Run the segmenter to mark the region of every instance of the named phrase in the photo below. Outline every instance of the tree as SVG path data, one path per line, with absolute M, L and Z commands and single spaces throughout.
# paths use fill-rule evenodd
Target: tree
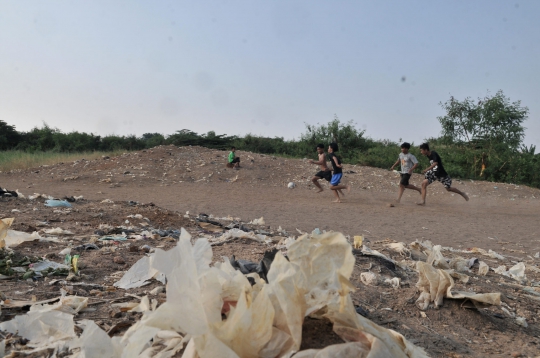
M 510 149 L 517 150 L 523 142 L 525 128 L 521 125 L 528 117 L 528 107 L 521 107 L 521 101 L 511 102 L 500 89 L 494 96 L 488 96 L 475 102 L 469 96 L 462 101 L 457 100 L 452 96 L 449 101 L 440 104 L 447 113 L 443 116 L 437 117 L 442 127 L 443 138 L 449 143 L 468 144 L 481 147 L 504 144 Z
M 16 130 L 14 126 L 8 124 L 0 119 L 0 150 L 8 150 L 14 148 L 17 144 L 20 138 L 19 134 Z

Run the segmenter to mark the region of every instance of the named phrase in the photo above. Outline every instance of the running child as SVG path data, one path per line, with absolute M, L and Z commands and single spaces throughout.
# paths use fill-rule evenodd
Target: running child
M 409 143 L 405 142 L 401 145 L 401 152 L 398 159 L 390 169 L 391 170 L 401 162 L 401 176 L 399 188 L 399 193 L 397 201 L 399 203 L 404 192 L 405 188 L 415 190 L 421 194 L 421 189 L 409 183 L 410 178 L 414 170 L 418 165 L 418 161 L 413 154 L 409 153 L 410 145 Z
M 328 168 L 326 158 L 324 151 L 324 144 L 318 144 L 316 148 L 318 155 L 318 161 L 313 161 L 311 158 L 308 162 L 311 164 L 315 164 L 320 166 L 320 171 L 313 176 L 312 181 L 317 188 L 318 188 L 317 193 L 323 192 L 323 188 L 318 181 L 321 179 L 325 179 L 330 183 L 332 175 L 332 171 Z
M 342 189 L 347 189 L 347 191 L 350 191 L 350 185 L 339 185 L 342 178 L 342 164 L 340 158 L 334 154 L 338 151 L 338 147 L 337 143 L 330 143 L 328 150 L 329 156 L 329 160 L 330 158 L 333 168 L 333 173 L 332 178 L 330 182 L 330 188 L 333 192 L 337 199 L 333 202 L 339 203 L 341 202 L 338 191 Z
M 451 191 L 460 195 L 467 201 L 469 201 L 467 194 L 455 188 L 451 187 L 452 180 L 445 170 L 440 157 L 435 151 L 430 151 L 428 143 L 422 143 L 420 147 L 421 154 L 427 156 L 431 165 L 422 172 L 425 173 L 425 178 L 422 183 L 421 198 L 421 202 L 417 203 L 419 205 L 425 205 L 427 190 L 428 185 L 436 181 L 438 181 L 442 183 L 447 191 Z

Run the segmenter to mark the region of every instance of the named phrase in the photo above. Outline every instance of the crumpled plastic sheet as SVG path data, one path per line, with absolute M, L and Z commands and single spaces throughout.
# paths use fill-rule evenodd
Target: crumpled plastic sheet
M 236 228 L 234 228 L 229 230 L 224 233 L 214 241 L 211 243 L 218 243 L 228 241 L 235 239 L 250 239 L 258 242 L 265 243 L 269 243 L 272 241 L 265 235 L 260 234 L 256 234 L 253 232 L 246 232 Z
M 152 266 L 156 256 L 156 252 L 149 256 L 145 256 L 140 259 L 125 273 L 121 279 L 113 284 L 113 286 L 124 289 L 128 289 L 140 287 L 149 284 L 151 279 L 155 278 L 162 283 L 166 283 L 166 276 L 161 272 L 153 267 Z
M 48 312 L 30 311 L 25 315 L 18 315 L 12 320 L 0 323 L 0 330 L 6 331 L 11 333 L 15 333 L 29 340 L 28 347 L 38 347 L 44 349 L 48 347 L 54 347 L 63 342 L 76 338 L 74 328 L 73 315 L 59 311 L 53 310 Z
M 15 247 L 26 241 L 33 241 L 37 240 L 44 241 L 50 241 L 59 242 L 58 238 L 44 238 L 39 235 L 37 231 L 30 234 L 24 232 L 12 230 L 8 230 L 15 218 L 6 218 L 0 220 L 0 248 L 6 248 Z
M 419 280 L 416 285 L 422 292 L 416 302 L 417 307 L 422 310 L 426 310 L 432 302 L 436 308 L 442 307 L 444 297 L 455 299 L 468 299 L 472 301 L 475 306 L 480 307 L 484 305 L 501 305 L 500 293 L 492 293 L 478 294 L 473 292 L 463 291 L 452 292 L 454 281 L 448 272 L 444 270 L 435 268 L 427 263 L 419 261 L 416 265 L 419 276 Z
M 245 275 L 234 269 L 228 260 L 210 266 L 213 257 L 210 243 L 204 238 L 197 240 L 192 246 L 190 234 L 183 231 L 177 246 L 169 251 L 156 250 L 154 259 L 149 262 L 150 268 L 167 276 L 167 301 L 157 308 L 144 309 L 142 318 L 121 337 L 110 337 L 92 322 L 87 322 L 82 335 L 78 339 L 69 331 L 65 336 L 70 338 L 70 347 L 84 357 L 130 357 L 143 356 L 170 357 L 185 347 L 183 358 L 223 357 L 228 358 L 260 357 L 267 358 L 289 356 L 294 352 L 300 357 L 342 357 L 355 356 L 378 357 L 427 357 L 423 349 L 416 347 L 397 332 L 384 328 L 357 314 L 349 293 L 356 288 L 348 281 L 356 263 L 350 245 L 342 234 L 303 235 L 288 248 L 288 260 L 278 251 L 268 274 L 268 285 L 254 273 L 250 274 L 256 283 L 251 285 Z M 303 321 L 307 315 L 329 319 L 334 325 L 334 331 L 348 343 L 327 347 L 318 351 L 297 352 L 301 347 Z M 67 315 L 61 311 L 31 312 L 27 315 Z M 167 344 L 165 349 L 156 346 L 155 342 L 160 339 Z M 14 320 L 3 324 L 12 325 Z
M 523 262 L 519 262 L 506 271 L 506 266 L 502 265 L 493 270 L 495 271 L 494 272 L 514 279 L 521 282 L 526 280 L 525 270 L 526 268 L 525 264 Z

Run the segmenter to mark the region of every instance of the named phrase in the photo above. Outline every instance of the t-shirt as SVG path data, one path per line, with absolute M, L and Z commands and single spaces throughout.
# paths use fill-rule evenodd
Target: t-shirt
M 231 151 L 229 154 L 228 158 L 228 162 L 231 163 L 232 163 L 235 158 L 235 153 Z
M 342 173 L 342 168 L 338 167 L 337 166 L 333 158 L 335 157 L 337 160 L 338 164 L 342 165 L 341 164 L 341 162 L 340 158 L 333 153 L 329 153 L 328 156 L 332 165 L 334 174 L 338 174 Z
M 410 169 L 416 164 L 418 163 L 418 161 L 414 155 L 410 153 L 404 154 L 405 153 L 401 153 L 399 154 L 399 158 L 401 165 L 401 173 L 406 174 L 408 174 Z
M 439 155 L 435 151 L 431 151 L 429 156 L 428 154 L 428 158 L 430 161 L 430 165 L 432 165 L 435 161 L 437 164 L 432 170 L 438 178 L 439 177 L 443 177 L 448 176 L 448 175 L 443 166 L 442 161 Z

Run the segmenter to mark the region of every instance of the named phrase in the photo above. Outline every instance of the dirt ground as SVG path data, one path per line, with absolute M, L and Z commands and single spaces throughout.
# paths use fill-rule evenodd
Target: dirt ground
M 34 260 L 42 257 L 61 262 L 58 252 L 70 244 L 74 246 L 95 241 L 96 236 L 117 232 L 119 226 L 133 227 L 136 235 L 143 230 L 179 230 L 182 226 L 194 235 L 220 235 L 203 230 L 193 219 L 201 213 L 222 217 L 231 217 L 246 223 L 261 216 L 265 219 L 264 232 L 273 233 L 280 227 L 292 235 L 298 235 L 297 229 L 308 233 L 314 229 L 339 231 L 347 235 L 364 235 L 367 245 L 398 261 L 401 256 L 384 247 L 387 242 L 411 243 L 417 240 L 429 240 L 433 243 L 462 250 L 474 248 L 491 249 L 506 257 L 505 263 L 473 254 L 459 253 L 466 258 L 478 257 L 494 267 L 522 262 L 538 268 L 540 259 L 534 256 L 540 249 L 540 235 L 537 222 L 540 212 L 540 190 L 511 184 L 454 180 L 454 186 L 468 193 L 470 202 L 449 193 L 438 183 L 429 186 L 426 206 L 417 206 L 418 193 L 407 190 L 400 205 L 395 203 L 399 175 L 390 171 L 367 167 L 344 165 L 344 179 L 353 187 L 343 203 L 335 204 L 330 189 L 317 194 L 310 180 L 317 168 L 306 161 L 241 152 L 242 168 L 237 170 L 224 167 L 227 153 L 204 148 L 163 146 L 144 151 L 91 161 L 80 161 L 0 174 L 0 187 L 17 190 L 27 196 L 38 193 L 60 198 L 67 196 L 84 196 L 83 200 L 74 203 L 71 211 L 45 207 L 42 200 L 0 198 L 0 217 L 15 217 L 12 229 L 28 232 L 58 227 L 75 233 L 59 242 L 27 242 L 17 247 L 15 251 Z M 352 295 L 355 303 L 366 310 L 370 319 L 383 326 L 397 331 L 435 357 L 496 356 L 540 356 L 540 302 L 537 296 L 525 295 L 515 280 L 491 271 L 484 277 L 477 277 L 474 267 L 468 284 L 458 284 L 458 289 L 484 293 L 501 291 L 504 307 L 527 320 L 529 327 L 523 327 L 497 307 L 479 310 L 462 308 L 462 301 L 446 300 L 440 310 L 428 309 L 424 318 L 414 303 L 419 294 L 415 286 L 418 276 L 397 266 L 393 267 L 356 252 L 357 263 L 351 279 L 358 290 Z M 112 284 L 145 253 L 139 248 L 144 245 L 166 249 L 175 246 L 173 231 L 166 231 L 167 235 L 110 244 L 97 242 L 99 250 L 80 251 L 81 272 L 89 276 L 83 281 L 96 287 L 58 282 L 51 285 L 50 278 L 27 281 L 19 280 L 1 280 L 2 292 L 10 300 L 40 300 L 59 297 L 61 287 L 69 286 L 73 294 L 91 298 L 89 308 L 77 316 L 76 320 L 91 319 L 111 334 L 122 334 L 141 314 L 125 312 L 111 317 L 111 300 L 137 301 L 137 297 L 125 296 L 126 291 L 114 289 Z M 235 254 L 237 258 L 259 261 L 268 245 L 246 240 L 237 241 L 214 247 L 214 261 Z M 318 348 L 342 341 L 333 332 L 329 322 L 305 319 L 303 348 Z M 388 285 L 366 286 L 360 280 L 360 273 L 370 270 L 384 277 L 401 277 L 402 284 L 398 292 Z M 127 291 L 139 298 L 161 284 L 155 280 L 149 285 Z M 25 310 L 3 309 L 0 321 L 6 321 Z M 526 271 L 530 285 L 539 284 L 540 274 Z M 418 186 L 423 178 L 415 173 L 410 181 Z M 144 221 L 127 218 L 138 213 L 149 220 Z M 165 292 L 155 295 L 159 302 L 165 301 Z M 293 190 L 286 187 L 289 181 L 297 184 Z M 115 203 L 102 203 L 107 198 Z

